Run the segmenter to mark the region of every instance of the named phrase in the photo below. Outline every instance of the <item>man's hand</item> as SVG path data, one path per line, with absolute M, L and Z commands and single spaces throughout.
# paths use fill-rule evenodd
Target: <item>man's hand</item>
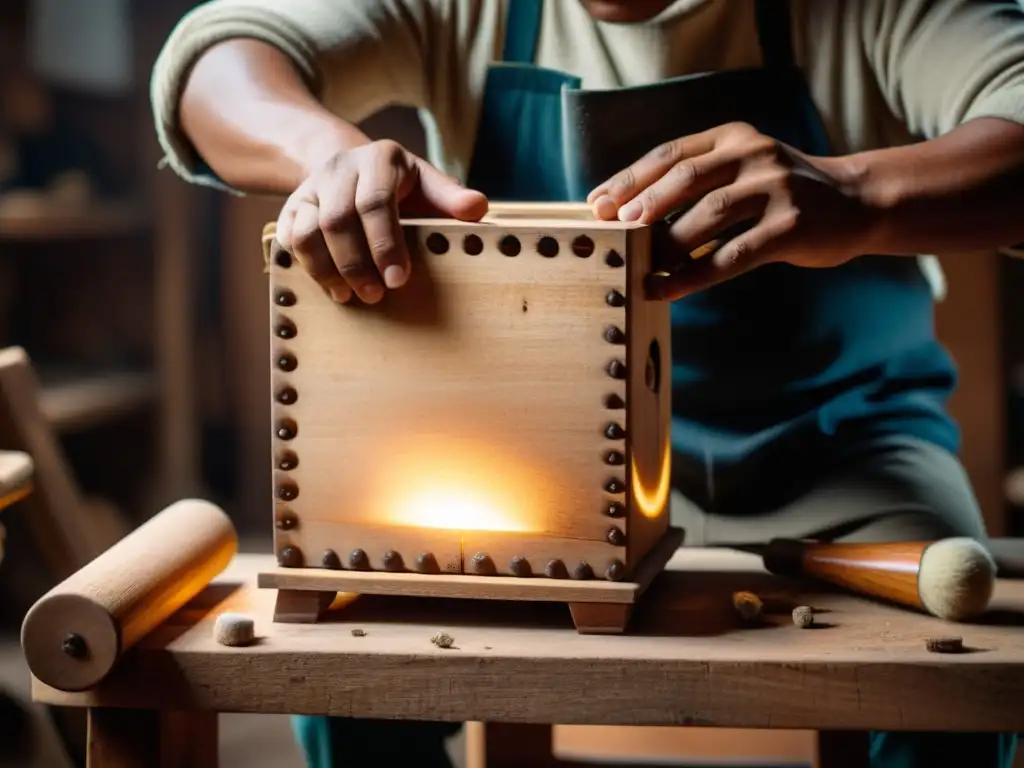
M 481 219 L 489 206 L 485 195 L 468 189 L 392 141 L 378 141 L 338 153 L 310 175 L 287 200 L 278 219 L 276 237 L 283 248 L 292 253 L 309 274 L 339 302 L 348 302 L 354 294 L 365 303 L 377 303 L 387 289 L 404 286 L 410 274 L 410 258 L 399 219 L 399 211 L 411 215 L 451 217 L 471 221 Z
M 873 215 L 849 182 L 836 178 L 840 166 L 824 158 L 811 158 L 762 134 L 749 125 L 737 122 L 673 141 L 656 148 L 591 192 L 588 199 L 599 219 L 654 223 L 679 210 L 686 211 L 669 226 L 667 252 L 658 255 L 664 273 L 652 275 L 647 288 L 652 298 L 674 300 L 746 272 L 761 264 L 782 261 L 806 267 L 836 266 L 866 251 Z M 727 240 L 709 256 L 689 262 L 689 253 L 719 237 Z

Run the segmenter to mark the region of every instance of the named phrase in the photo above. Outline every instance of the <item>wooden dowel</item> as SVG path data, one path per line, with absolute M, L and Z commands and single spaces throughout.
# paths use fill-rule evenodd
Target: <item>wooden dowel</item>
M 237 551 L 237 537 L 231 521 L 219 507 L 201 500 L 184 500 L 171 505 L 39 599 L 26 615 L 22 628 L 22 644 L 30 670 L 42 682 L 67 692 L 91 688 L 108 674 L 122 654 L 209 584 L 226 566 Z

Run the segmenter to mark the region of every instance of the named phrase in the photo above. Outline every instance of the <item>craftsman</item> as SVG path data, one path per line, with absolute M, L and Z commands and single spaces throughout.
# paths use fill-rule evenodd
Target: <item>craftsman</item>
M 546 0 L 212 0 L 189 14 L 176 28 L 156 64 L 152 90 L 157 129 L 170 166 L 187 179 L 238 191 L 286 194 L 277 237 L 338 302 L 374 302 L 403 286 L 413 268 L 397 224 L 400 213 L 434 213 L 473 221 L 486 213 L 488 200 L 587 200 L 599 218 L 655 223 L 663 274 L 650 275 L 650 298 L 673 301 L 673 517 L 693 543 L 762 540 L 775 535 L 877 540 L 986 535 L 972 489 L 957 458 L 959 433 L 945 406 L 956 380 L 954 364 L 933 335 L 933 308 L 943 277 L 930 253 L 991 249 L 1024 240 L 1024 16 L 1013 0 Z M 450 726 L 306 719 L 296 729 L 311 764 L 321 766 L 368 759 L 445 766 L 441 741 Z M 1010 765 L 1015 737 L 990 734 L 873 734 L 872 766 L 938 766 L 960 753 L 975 768 Z M 355 124 L 392 103 L 417 107 L 427 130 L 429 151 L 424 159 L 391 141 L 371 141 Z M 563 123 L 568 95 L 582 90 L 608 93 Z M 716 237 L 721 247 L 698 260 L 688 254 Z M 609 146 L 608 153 L 576 153 L 586 146 Z

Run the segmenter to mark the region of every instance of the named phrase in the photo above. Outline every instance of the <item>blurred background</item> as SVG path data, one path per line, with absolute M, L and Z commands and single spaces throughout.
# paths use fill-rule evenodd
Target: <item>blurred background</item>
M 0 449 L 28 450 L 36 461 L 36 493 L 0 515 L 5 533 L 0 581 L 0 765 L 62 767 L 80 764 L 84 723 L 72 713 L 35 708 L 28 700 L 28 673 L 19 653 L 18 630 L 25 611 L 39 595 L 166 504 L 185 495 L 201 495 L 223 505 L 236 522 L 245 550 L 270 552 L 271 516 L 267 285 L 260 248 L 261 226 L 276 217 L 280 200 L 233 197 L 186 185 L 160 166 L 148 100 L 149 71 L 161 44 L 177 19 L 196 3 L 185 0 L 1 0 L 0 5 L 0 351 Z M 938 330 L 961 367 L 961 386 L 952 406 L 965 434 L 964 457 L 993 535 L 1020 535 L 1024 494 L 1024 415 L 1024 308 L 1016 302 L 1024 287 L 1024 264 L 1007 253 L 942 254 L 949 294 L 938 310 Z M 627 754 L 638 741 L 665 754 L 686 755 L 707 765 L 768 754 L 775 763 L 809 766 L 814 749 L 807 734 L 711 734 L 694 729 L 659 746 L 657 737 L 614 728 L 595 733 L 563 728 L 556 741 L 574 755 L 601 740 L 614 753 Z M 223 765 L 300 765 L 284 718 L 260 719 L 223 719 Z M 413 113 L 391 110 L 373 118 L 369 130 L 422 152 L 422 138 Z M 27 354 L 35 379 L 3 377 L 16 346 Z

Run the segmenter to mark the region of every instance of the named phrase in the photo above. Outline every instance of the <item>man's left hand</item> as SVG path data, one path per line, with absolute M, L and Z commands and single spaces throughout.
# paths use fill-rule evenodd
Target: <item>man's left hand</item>
M 826 158 L 810 157 L 761 133 L 750 125 L 735 122 L 663 144 L 592 191 L 588 197 L 598 219 L 652 224 L 679 210 L 686 210 L 668 229 L 668 253 L 658 253 L 661 274 L 652 275 L 647 285 L 650 298 L 673 300 L 730 279 L 768 262 L 785 262 L 805 267 L 837 266 L 865 252 L 871 228 L 871 212 L 856 193 L 856 183 L 836 177 L 840 166 Z M 708 256 L 689 261 L 689 253 L 737 228 L 740 232 L 730 237 Z

